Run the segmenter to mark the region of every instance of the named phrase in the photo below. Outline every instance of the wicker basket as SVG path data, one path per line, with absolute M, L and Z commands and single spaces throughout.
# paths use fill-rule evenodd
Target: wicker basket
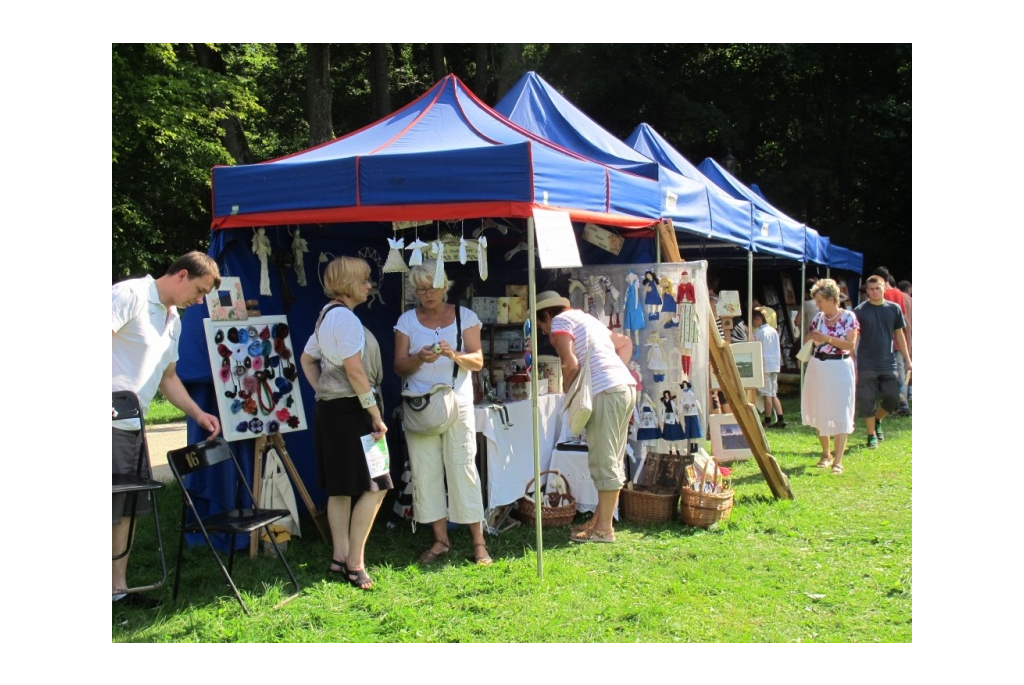
M 546 504 L 542 507 L 541 527 L 555 527 L 569 525 L 576 515 L 576 501 L 571 492 L 571 488 L 567 479 L 565 481 L 567 491 L 564 496 L 560 496 L 556 493 L 542 493 L 542 497 L 547 501 L 557 498 L 557 506 L 550 506 Z M 517 500 L 517 507 L 516 516 L 525 524 L 531 526 L 536 524 L 536 509 L 535 502 L 528 499 L 524 496 Z M 541 476 L 548 474 L 555 474 L 562 475 L 560 471 L 554 470 L 541 471 Z M 531 479 L 526 487 L 525 492 L 530 493 L 535 479 Z
M 620 493 L 621 512 L 624 520 L 641 523 L 650 523 L 671 521 L 674 517 L 679 494 L 660 494 L 628 489 L 622 489 Z
M 727 519 L 730 515 L 733 505 L 733 489 L 720 494 L 700 493 L 684 487 L 681 494 L 680 503 L 680 516 L 683 522 L 687 525 L 706 528 L 717 522 Z

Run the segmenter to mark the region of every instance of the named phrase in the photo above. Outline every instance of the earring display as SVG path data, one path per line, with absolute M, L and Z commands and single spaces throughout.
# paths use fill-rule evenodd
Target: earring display
M 224 439 L 232 441 L 306 429 L 306 421 L 301 395 L 296 381 L 298 374 L 286 316 L 280 315 L 247 319 L 245 327 L 239 327 L 230 322 L 204 321 L 207 346 L 212 368 L 219 370 L 213 376 Z M 226 338 L 232 344 L 228 346 L 221 342 Z

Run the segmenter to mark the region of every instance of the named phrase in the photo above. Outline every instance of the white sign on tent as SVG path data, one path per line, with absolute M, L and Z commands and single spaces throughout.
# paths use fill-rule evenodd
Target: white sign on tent
M 582 265 L 575 234 L 568 213 L 566 212 L 533 208 L 533 215 L 536 228 L 537 250 L 541 266 L 546 269 L 568 267 L 581 267 Z

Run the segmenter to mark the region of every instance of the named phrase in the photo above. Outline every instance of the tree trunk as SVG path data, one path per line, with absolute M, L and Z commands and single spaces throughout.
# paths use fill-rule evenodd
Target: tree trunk
M 488 66 L 489 46 L 485 43 L 477 43 L 474 48 L 474 55 L 476 70 L 473 79 L 473 90 L 478 97 L 486 101 L 486 93 L 490 78 L 488 71 Z
M 443 43 L 430 43 L 430 55 L 431 65 L 434 77 L 434 81 L 440 81 L 448 75 L 448 71 L 445 59 L 445 47 Z
M 523 74 L 523 59 L 522 52 L 523 44 L 506 43 L 500 45 L 500 57 L 499 62 L 498 85 L 496 97 L 496 102 L 500 101 Z
M 315 146 L 333 140 L 334 136 L 332 124 L 332 87 L 330 75 L 330 44 L 307 44 L 307 120 L 309 124 L 310 145 Z
M 391 113 L 391 106 L 388 73 L 388 51 L 387 44 L 371 44 L 371 61 L 370 80 L 374 118 L 379 119 Z
M 225 132 L 222 140 L 225 147 L 239 165 L 252 163 L 252 158 L 243 127 L 237 117 L 232 115 L 220 120 Z M 200 66 L 222 75 L 226 75 L 226 67 L 220 55 L 205 44 L 200 43 L 193 46 L 197 61 Z M 212 107 L 222 107 L 226 104 L 217 97 L 213 97 L 210 103 Z

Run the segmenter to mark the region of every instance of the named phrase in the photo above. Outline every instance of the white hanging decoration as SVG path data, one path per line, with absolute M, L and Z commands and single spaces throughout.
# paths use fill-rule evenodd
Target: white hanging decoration
M 480 279 L 486 281 L 488 277 L 487 250 L 487 241 L 486 237 L 481 235 L 478 239 L 478 263 Z
M 252 252 L 257 255 L 261 265 L 260 276 L 260 295 L 268 296 L 272 295 L 269 279 L 268 262 L 271 252 L 271 245 L 264 228 L 261 227 L 257 229 L 252 241 Z
M 404 249 L 404 240 L 397 237 L 393 239 L 387 239 L 390 249 L 385 263 L 383 267 L 383 272 L 388 273 L 403 273 L 409 270 L 400 251 Z
M 427 243 L 422 242 L 417 236 L 411 244 L 405 247 L 406 250 L 411 250 L 412 252 L 409 262 L 409 266 L 416 266 L 422 264 L 423 260 L 422 250 L 428 246 Z
M 305 287 L 307 283 L 304 265 L 304 254 L 309 252 L 308 243 L 305 239 L 301 237 L 300 229 L 296 226 L 292 242 L 292 250 L 294 258 L 294 268 L 299 286 Z
M 432 243 L 432 248 L 437 251 L 436 262 L 436 267 L 432 286 L 435 288 L 441 288 L 444 283 L 444 250 L 443 243 L 439 240 Z
M 460 238 L 459 245 L 459 260 L 461 264 L 465 265 L 468 259 L 467 254 L 467 242 L 464 236 Z

